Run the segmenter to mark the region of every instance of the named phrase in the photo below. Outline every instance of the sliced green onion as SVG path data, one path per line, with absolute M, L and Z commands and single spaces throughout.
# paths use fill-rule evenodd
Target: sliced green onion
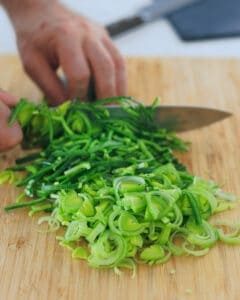
M 174 155 L 175 151 L 187 151 L 188 143 L 184 142 L 174 134 L 163 128 L 158 128 L 155 121 L 156 101 L 148 108 L 129 97 L 119 97 L 100 100 L 95 103 L 81 102 L 77 100 L 66 102 L 57 107 L 49 108 L 45 102 L 38 105 L 21 100 L 13 110 L 10 119 L 10 123 L 18 121 L 23 131 L 23 146 L 30 148 L 37 148 L 34 153 L 18 159 L 17 164 L 0 173 L 0 184 L 10 183 L 23 188 L 17 197 L 16 202 L 6 207 L 7 211 L 23 207 L 29 207 L 29 215 L 42 212 L 38 224 L 47 223 L 47 231 L 55 231 L 61 228 L 62 236 L 58 236 L 59 243 L 70 250 L 73 258 L 84 259 L 92 266 L 98 268 L 112 268 L 119 275 L 122 268 L 128 268 L 136 272 L 136 263 L 163 264 L 172 256 L 186 255 L 201 256 L 206 254 L 219 240 L 227 244 L 240 245 L 240 225 L 211 224 L 209 220 L 212 215 L 231 208 L 235 205 L 237 198 L 223 191 L 213 182 L 190 174 Z M 104 105 L 114 102 L 122 107 L 112 110 Z

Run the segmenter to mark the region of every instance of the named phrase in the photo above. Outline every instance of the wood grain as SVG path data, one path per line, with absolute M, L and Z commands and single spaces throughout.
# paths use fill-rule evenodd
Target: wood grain
M 38 233 L 36 218 L 29 218 L 24 210 L 7 214 L 1 209 L 8 203 L 14 201 L 17 191 L 9 186 L 3 186 L 0 191 L 0 229 L 0 299 L 35 299 L 118 299 L 183 300 L 187 299 L 212 300 L 240 300 L 240 287 L 239 282 L 240 270 L 240 247 L 230 247 L 219 244 L 206 256 L 201 258 L 183 257 L 171 259 L 167 264 L 153 267 L 145 266 L 139 266 L 136 278 L 132 279 L 129 272 L 120 277 L 108 270 L 100 270 L 90 269 L 85 262 L 72 260 L 68 251 L 59 246 L 55 239 L 55 234 Z M 194 173 L 215 180 L 224 186 L 225 190 L 240 195 L 240 154 L 239 150 L 240 142 L 240 61 L 236 60 L 184 59 L 131 58 L 128 61 L 129 83 L 129 94 L 150 103 L 155 96 L 161 96 L 163 103 L 178 104 L 200 104 L 229 110 L 234 112 L 234 116 L 227 120 L 200 130 L 181 134 L 184 138 L 192 142 L 191 151 L 181 158 Z M 36 99 L 40 97 L 40 93 L 24 75 L 16 57 L 0 57 L 0 87 L 8 90 L 17 95 Z M 11 163 L 20 150 L 16 149 L 2 157 L 1 168 Z M 231 219 L 239 219 L 240 209 L 236 209 L 224 215 Z M 176 269 L 176 274 L 170 275 L 171 269 Z

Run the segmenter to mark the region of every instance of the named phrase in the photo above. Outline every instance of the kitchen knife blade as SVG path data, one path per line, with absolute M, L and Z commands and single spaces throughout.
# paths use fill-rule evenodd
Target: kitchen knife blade
M 166 15 L 185 6 L 194 2 L 201 1 L 199 0 L 153 0 L 152 3 L 140 9 L 136 14 L 122 19 L 106 26 L 107 30 L 112 37 L 145 23 L 152 21 L 158 18 Z
M 229 112 L 212 108 L 193 106 L 179 106 L 161 105 L 156 108 L 156 112 L 154 118 L 154 120 L 160 128 L 164 128 L 178 132 L 181 132 L 195 129 L 203 127 L 222 120 L 233 115 Z M 108 106 L 108 110 L 112 116 L 124 118 L 127 113 L 120 106 L 116 106 Z

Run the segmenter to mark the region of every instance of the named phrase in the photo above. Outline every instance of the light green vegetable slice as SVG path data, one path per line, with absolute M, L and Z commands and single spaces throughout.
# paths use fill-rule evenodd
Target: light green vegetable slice
M 39 224 L 46 223 L 50 232 L 60 230 L 57 238 L 60 244 L 70 250 L 73 258 L 86 260 L 90 266 L 98 268 L 111 268 L 119 275 L 122 268 L 129 268 L 135 273 L 137 263 L 160 264 L 165 262 L 172 256 L 188 255 L 197 256 L 206 255 L 219 240 L 227 244 L 240 245 L 240 226 L 234 226 L 210 223 L 211 216 L 220 212 L 234 207 L 237 198 L 221 190 L 216 183 L 192 175 L 176 158 L 175 151 L 186 151 L 189 145 L 180 139 L 173 133 L 165 129 L 157 127 L 154 117 L 156 102 L 148 108 L 128 97 L 116 97 L 91 103 L 76 101 L 68 101 L 55 108 L 48 107 L 46 103 L 36 105 L 22 99 L 12 112 L 9 122 L 19 121 L 24 134 L 23 148 L 39 148 L 31 153 L 17 159 L 16 164 L 0 173 L 0 184 L 9 183 L 23 189 L 16 198 L 16 202 L 8 205 L 6 211 L 24 207 L 29 209 L 29 215 L 41 213 Z M 125 113 L 120 115 L 109 110 L 105 105 L 113 102 L 121 106 Z

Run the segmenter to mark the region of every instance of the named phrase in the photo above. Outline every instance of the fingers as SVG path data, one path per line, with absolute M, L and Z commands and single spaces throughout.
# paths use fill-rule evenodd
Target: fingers
M 116 92 L 117 95 L 121 95 L 123 96 L 127 94 L 127 77 L 125 63 L 124 59 L 115 46 L 111 40 L 107 37 L 103 39 L 103 42 L 106 48 L 110 54 L 114 63 L 115 68 Z
M 125 63 L 122 57 L 105 32 L 101 27 L 80 16 L 75 16 L 69 13 L 69 19 L 64 17 L 63 21 L 54 22 L 48 21 L 45 26 L 45 30 L 37 27 L 35 32 L 29 32 L 32 34 L 18 35 L 19 46 L 22 57 L 23 65 L 27 74 L 36 82 L 53 104 L 57 105 L 69 98 L 79 97 L 85 99 L 87 95 L 90 78 L 94 79 L 96 94 L 98 98 L 102 98 L 120 95 L 126 95 L 127 91 Z M 62 68 L 67 80 L 67 85 L 61 83 L 56 73 L 56 68 L 59 64 Z
M 0 100 L 6 104 L 7 106 L 12 107 L 16 105 L 18 101 L 18 98 L 0 89 Z
M 25 51 L 22 55 L 22 59 L 24 68 L 26 72 L 38 85 L 43 91 L 49 100 L 51 104 L 56 105 L 62 103 L 65 99 L 65 93 L 64 89 L 59 80 L 55 72 L 56 71 L 51 68 L 50 64 L 42 54 L 36 50 L 31 50 Z
M 60 64 L 62 66 L 64 73 L 67 78 L 67 97 L 71 99 L 77 96 L 84 100 L 86 99 L 89 84 L 90 76 L 90 69 L 84 53 L 81 47 L 79 41 L 70 39 L 69 43 L 65 41 L 59 45 L 58 52 Z
M 84 51 L 89 61 L 92 71 L 92 75 L 94 79 L 95 87 L 97 98 L 102 98 L 116 96 L 117 92 L 116 87 L 115 66 L 110 54 L 106 49 L 101 42 L 94 39 L 87 39 L 84 47 Z
M 12 126 L 8 126 L 8 119 L 10 114 L 10 110 L 5 103 L 4 103 L 0 101 L 0 152 L 8 149 L 16 145 L 21 142 L 23 136 L 22 133 L 21 129 L 18 123 L 15 122 Z M 1 94 L 0 96 L 0 100 L 1 100 Z

